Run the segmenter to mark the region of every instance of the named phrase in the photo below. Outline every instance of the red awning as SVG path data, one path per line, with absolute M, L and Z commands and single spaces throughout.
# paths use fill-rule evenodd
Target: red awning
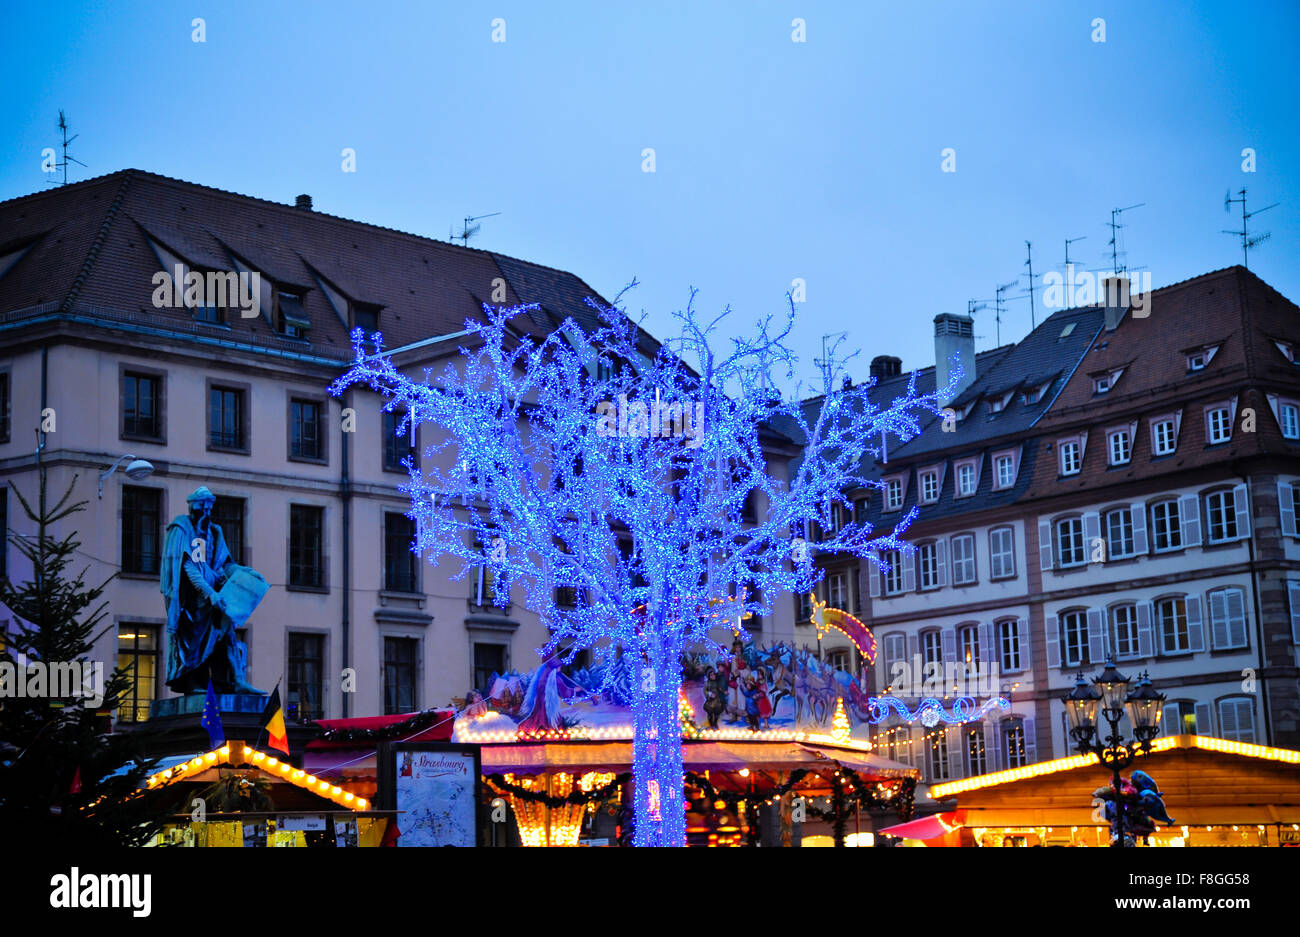
M 316 724 L 325 730 L 379 730 L 405 722 L 421 713 L 413 713 L 350 718 L 316 720 Z M 434 741 L 451 741 L 455 712 L 451 709 L 437 712 L 432 725 L 417 734 L 391 739 L 395 741 L 423 742 Z M 362 738 L 328 740 L 316 738 L 306 746 L 310 751 L 330 748 L 348 748 L 352 749 L 373 748 L 376 742 Z
M 964 809 L 950 812 L 935 814 L 908 822 L 899 824 L 876 831 L 878 834 L 922 841 L 936 839 L 963 826 L 966 814 Z

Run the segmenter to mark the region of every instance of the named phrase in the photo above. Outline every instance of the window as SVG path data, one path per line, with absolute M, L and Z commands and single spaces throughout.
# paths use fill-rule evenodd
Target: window
M 385 553 L 384 568 L 384 588 L 389 591 L 408 593 L 418 593 L 417 558 L 412 548 L 416 533 L 414 521 L 405 515 L 395 512 L 386 512 L 384 516 L 384 549 Z
M 125 371 L 122 375 L 122 407 L 123 417 L 122 436 L 154 440 L 161 439 L 163 435 L 161 416 L 161 378 L 156 375 Z
M 234 450 L 247 450 L 247 437 L 245 399 L 244 389 L 212 385 L 209 389 L 209 437 L 208 444 L 210 448 Z
M 1211 445 L 1230 442 L 1232 429 L 1231 422 L 1232 418 L 1230 408 L 1225 406 L 1211 408 L 1206 410 L 1207 430 L 1207 441 Z
M 901 508 L 903 503 L 903 493 L 902 480 L 898 478 L 891 478 L 886 481 L 885 504 L 886 510 L 896 510 Z
M 1161 721 L 1161 735 L 1174 736 L 1181 734 L 1211 734 L 1210 717 L 1210 709 L 1208 704 L 1197 704 L 1190 701 L 1175 701 L 1164 704 Z
M 1095 377 L 1093 380 L 1094 386 L 1094 394 L 1106 394 L 1111 388 L 1111 374 L 1107 374 Z
M 1109 462 L 1113 466 L 1129 463 L 1131 456 L 1131 440 L 1127 428 L 1111 432 L 1108 437 Z
M 920 473 L 920 499 L 922 503 L 927 504 L 937 502 L 939 495 L 938 471 L 932 470 Z
M 1153 451 L 1154 456 L 1163 456 L 1173 454 L 1176 449 L 1177 432 L 1176 421 L 1171 418 L 1157 420 L 1152 423 Z
M 898 633 L 892 633 L 884 637 L 884 658 L 882 671 L 886 676 L 890 673 L 894 665 L 901 662 L 906 662 L 905 635 Z
M 277 316 L 277 331 L 284 336 L 292 338 L 305 338 L 311 323 L 303 309 L 304 295 L 300 292 L 288 289 L 279 289 L 276 294 Z
M 1248 698 L 1231 698 L 1218 701 L 1220 737 L 1227 740 L 1249 743 L 1255 742 L 1253 701 Z
M 384 715 L 409 713 L 416 710 L 417 639 L 384 637 Z
M 1279 424 L 1284 438 L 1293 439 L 1300 439 L 1300 404 L 1283 402 L 1279 407 Z
M 490 694 L 493 677 L 505 673 L 507 669 L 507 647 L 500 644 L 475 642 L 473 648 L 474 667 L 472 677 L 473 687 L 481 693 L 485 698 Z
M 1012 578 L 1016 574 L 1014 537 L 1014 530 L 1010 527 L 997 527 L 989 531 L 990 555 L 990 578 L 995 579 Z
M 966 730 L 967 753 L 967 771 L 969 776 L 983 775 L 987 770 L 987 760 L 985 748 L 985 736 L 983 723 L 969 723 L 964 726 Z
M 929 778 L 932 781 L 948 780 L 949 776 L 948 748 L 947 743 L 947 731 L 942 723 L 929 729 L 927 733 L 928 741 L 928 756 Z
M 828 651 L 826 655 L 826 663 L 833 670 L 845 673 L 852 673 L 852 665 L 848 649 L 842 648 Z
M 1017 721 L 1009 721 L 1003 725 L 1003 734 L 1005 761 L 1008 768 L 1024 767 L 1027 763 L 1027 753 L 1024 724 Z
M 957 497 L 964 497 L 973 495 L 976 490 L 976 470 L 973 462 L 964 462 L 956 465 L 957 487 Z
M 404 414 L 386 410 L 383 414 L 382 432 L 384 437 L 383 468 L 389 471 L 406 471 L 402 461 L 409 457 L 416 459 L 416 446 L 410 426 L 405 433 L 398 434 L 398 428 L 401 424 Z
M 1226 489 L 1210 493 L 1206 498 L 1206 509 L 1208 521 L 1208 535 L 1210 543 L 1219 543 L 1238 539 L 1240 535 L 1238 530 L 1236 501 L 1233 489 Z
M 361 328 L 367 336 L 379 330 L 379 318 L 380 306 L 365 303 L 355 302 L 351 304 L 353 328 Z
M 1244 648 L 1247 644 L 1244 591 L 1237 588 L 1224 588 L 1211 591 L 1208 596 L 1213 647 L 1217 649 Z
M 304 724 L 323 717 L 323 681 L 325 636 L 318 634 L 289 632 L 288 639 L 287 703 L 289 720 Z
M 11 397 L 10 374 L 7 370 L 0 373 L 0 443 L 6 443 L 10 441 L 11 412 Z
M 997 628 L 1000 653 L 1000 666 L 1003 671 L 1021 671 L 1021 660 L 1018 622 L 1014 619 L 1008 619 L 997 623 Z
M 1085 610 L 1072 610 L 1060 613 L 1059 626 L 1061 630 L 1061 647 L 1063 664 L 1067 666 L 1085 666 L 1093 662 L 1089 661 L 1087 617 Z
M 1059 446 L 1060 454 L 1060 471 L 1062 475 L 1068 475 L 1077 474 L 1081 468 L 1081 447 L 1077 440 L 1062 441 Z
M 941 665 L 943 661 L 941 632 L 934 630 L 921 633 L 921 645 L 924 664 L 932 664 Z
M 1126 557 L 1134 554 L 1135 548 L 1132 514 L 1128 507 L 1111 510 L 1104 515 L 1103 520 L 1105 531 L 1108 558 L 1114 559 Z
M 324 462 L 325 458 L 323 442 L 322 423 L 323 407 L 319 401 L 292 398 L 290 402 L 290 458 Z
M 1016 470 L 1015 458 L 1013 454 L 1002 454 L 995 457 L 995 476 L 997 488 L 1002 489 L 1010 488 L 1015 484 Z
M 161 505 L 162 492 L 158 489 L 122 486 L 121 568 L 124 573 L 148 575 L 156 575 L 159 571 Z
M 940 586 L 937 544 L 932 541 L 921 545 L 918 549 L 918 553 L 920 569 L 920 586 L 922 590 L 938 588 Z
M 983 661 L 980 655 L 979 634 L 979 629 L 976 624 L 961 626 L 958 631 L 961 657 L 961 662 L 970 666 Z
M 1161 641 L 1161 652 L 1168 655 L 1190 653 L 1191 643 L 1188 625 L 1185 599 L 1178 597 L 1160 599 L 1155 603 L 1156 621 Z
M 845 585 L 845 577 L 843 573 L 834 573 L 827 576 L 826 583 L 827 602 L 830 607 L 843 609 L 847 607 L 848 602 Z
M 1136 606 L 1132 603 L 1113 606 L 1109 611 L 1112 645 L 1116 658 L 1121 660 L 1141 657 L 1139 641 Z
M 1003 411 L 1007 401 L 1007 397 L 999 397 L 991 399 L 988 403 L 990 414 L 995 414 Z
M 194 271 L 205 278 L 205 284 L 213 284 L 217 288 L 211 291 L 206 289 L 201 291 L 200 301 L 192 307 L 195 320 L 202 323 L 220 325 L 224 323 L 226 309 L 231 301 L 238 302 L 239 298 L 237 281 L 233 284 L 227 278 L 238 275 L 216 272 L 203 273 Z
M 558 608 L 567 609 L 574 609 L 585 603 L 585 592 L 573 586 L 560 586 L 555 589 L 554 602 Z
M 483 555 L 483 561 L 479 563 L 469 575 L 470 585 L 470 604 L 481 607 L 509 608 L 510 604 L 510 590 L 507 572 L 491 563 L 490 558 L 494 548 L 492 544 L 480 544 Z M 630 550 L 630 542 L 620 541 L 620 550 Z
M 882 572 L 885 595 L 895 595 L 903 592 L 903 567 L 904 559 L 900 551 L 896 550 L 885 551 L 882 557 L 888 568 Z
M 231 556 L 235 563 L 242 565 L 248 565 L 245 555 L 245 499 L 221 496 L 216 496 L 211 519 L 221 530 Z
M 797 610 L 797 620 L 803 622 L 810 621 L 812 611 L 811 596 L 806 593 L 800 593 L 796 596 Z
M 1213 356 L 1215 349 L 1207 348 L 1197 350 L 1187 355 L 1187 368 L 1188 372 L 1193 372 L 1201 370 L 1205 368 Z
M 1153 549 L 1158 552 L 1179 549 L 1182 545 L 1182 534 L 1178 499 L 1170 499 L 1156 503 L 1151 506 L 1151 525 Z
M 951 537 L 951 549 L 954 585 L 962 585 L 974 583 L 976 579 L 975 540 L 973 534 L 964 534 Z
M 323 508 L 303 505 L 291 505 L 289 534 L 290 548 L 288 585 L 292 587 L 319 589 L 324 586 L 323 559 Z
M 1077 566 L 1086 562 L 1086 557 L 1083 530 L 1083 519 L 1079 517 L 1070 517 L 1058 521 L 1056 525 L 1056 556 L 1061 567 Z
M 123 623 L 118 626 L 118 648 L 117 667 L 126 671 L 130 683 L 120 701 L 117 718 L 121 723 L 139 723 L 148 721 L 150 705 L 156 695 L 158 672 L 158 627 L 149 625 Z

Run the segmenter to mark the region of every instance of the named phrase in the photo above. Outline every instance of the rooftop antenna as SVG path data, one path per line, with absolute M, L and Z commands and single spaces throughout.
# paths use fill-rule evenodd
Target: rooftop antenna
M 968 316 L 973 317 L 976 312 L 989 308 L 988 304 L 991 300 L 986 300 L 968 299 Z
M 1003 293 L 1018 283 L 1018 277 L 1017 279 L 1001 285 L 997 286 L 995 290 L 996 297 L 995 302 L 996 340 L 996 347 L 1000 347 L 1001 343 L 1000 338 L 1000 325 L 1003 308 Z
M 1225 229 L 1222 233 L 1242 237 L 1243 265 L 1248 269 L 1248 251 L 1260 243 L 1270 238 L 1272 233 L 1267 232 L 1251 237 L 1248 234 L 1247 222 L 1249 218 L 1275 207 L 1281 203 L 1275 203 L 1248 213 L 1246 209 L 1246 190 L 1244 186 L 1239 192 L 1239 198 L 1232 198 L 1230 190 L 1225 193 L 1224 207 L 1226 212 L 1230 212 L 1231 203 L 1240 202 L 1242 207 L 1242 229 L 1238 231 Z
M 822 336 L 822 354 L 820 359 L 814 359 L 814 364 L 821 368 L 829 359 L 829 348 L 828 344 L 829 340 L 848 337 L 848 331 L 833 333 L 826 334 Z
M 451 234 L 449 230 L 449 239 L 454 240 L 458 239 L 462 240 L 462 246 L 467 246 L 469 239 L 480 231 L 481 225 L 475 223 L 479 220 L 500 215 L 503 212 L 495 212 L 479 216 L 465 216 L 462 231 L 458 234 Z
M 62 144 L 63 157 L 62 161 L 55 164 L 62 172 L 62 181 L 46 180 L 48 184 L 56 184 L 67 185 L 67 168 L 70 161 L 87 168 L 85 164 L 69 155 L 68 147 L 79 135 L 68 136 L 68 125 L 64 111 L 60 108 L 58 126 L 62 134 Z
M 1065 239 L 1065 257 L 1064 264 L 1067 269 L 1070 265 L 1069 248 L 1070 244 L 1087 238 L 1087 236 L 1080 236 L 1075 238 L 1069 238 Z
M 1118 218 L 1123 212 L 1143 207 L 1146 203 L 1139 203 L 1125 208 L 1116 208 L 1111 211 L 1111 220 L 1109 224 L 1111 231 L 1111 237 L 1109 243 L 1112 249 L 1112 272 L 1116 274 L 1125 272 L 1126 267 L 1122 269 L 1118 264 L 1118 255 L 1121 251 L 1118 246 L 1118 232 L 1125 226 L 1118 222 Z
M 1031 306 L 1031 330 L 1036 327 L 1034 296 L 1034 278 L 1032 264 L 1032 245 L 1030 241 L 1026 240 L 1027 254 L 1026 266 L 1028 267 L 1029 287 L 1029 295 Z

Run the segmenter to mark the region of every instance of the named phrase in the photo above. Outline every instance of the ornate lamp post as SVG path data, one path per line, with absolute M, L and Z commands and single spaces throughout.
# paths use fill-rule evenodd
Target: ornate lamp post
M 1122 847 L 1124 842 L 1121 770 L 1128 768 L 1139 753 L 1150 750 L 1152 741 L 1158 733 L 1164 696 L 1153 689 L 1150 680 L 1144 672 L 1136 688 L 1130 692 L 1130 679 L 1117 671 L 1113 661 L 1108 659 L 1102 672 L 1093 679 L 1093 686 L 1089 686 L 1080 672 L 1073 692 L 1063 699 L 1071 736 L 1081 754 L 1097 754 L 1101 763 L 1111 769 L 1114 795 L 1114 818 L 1112 822 L 1112 846 Z M 1136 740 L 1131 744 L 1120 734 L 1119 723 L 1127 713 Z M 1097 725 L 1097 714 L 1099 707 L 1108 725 L 1107 734 L 1102 738 Z

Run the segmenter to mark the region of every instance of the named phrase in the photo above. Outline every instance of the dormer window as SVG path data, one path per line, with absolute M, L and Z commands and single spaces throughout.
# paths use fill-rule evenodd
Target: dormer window
M 1041 401 L 1047 389 L 1050 385 L 1052 381 L 1047 382 L 1027 390 L 1024 396 L 1024 401 L 1026 405 L 1035 404 Z
M 1094 386 L 1094 394 L 1103 394 L 1107 393 L 1112 389 L 1122 373 L 1124 369 L 1114 369 L 1109 371 L 1100 373 L 1096 373 L 1092 375 Z
M 380 306 L 367 303 L 355 302 L 351 304 L 352 316 L 352 328 L 361 328 L 366 335 L 379 331 L 379 318 Z
M 1064 476 L 1078 474 L 1081 470 L 1085 437 L 1069 437 L 1058 441 L 1059 462 L 1060 474 Z
M 1274 344 L 1289 363 L 1300 365 L 1300 358 L 1297 357 L 1297 346 L 1284 341 L 1274 340 Z
M 292 338 L 305 338 L 311 322 L 307 317 L 303 307 L 304 296 L 301 291 L 284 288 L 276 291 L 276 319 L 277 331 L 284 336 Z
M 1218 349 L 1219 345 L 1211 345 L 1186 351 L 1187 368 L 1188 374 L 1205 369 L 1212 360 Z
M 937 469 L 928 469 L 919 473 L 920 493 L 919 501 L 923 504 L 929 504 L 937 502 L 939 497 L 939 478 Z
M 898 477 L 893 477 L 886 480 L 886 485 L 884 497 L 885 507 L 886 510 L 896 510 L 901 509 L 903 502 L 903 486 L 902 479 Z
M 976 459 L 967 459 L 954 463 L 954 468 L 956 480 L 956 497 L 961 498 L 975 495 L 978 485 L 978 465 Z

